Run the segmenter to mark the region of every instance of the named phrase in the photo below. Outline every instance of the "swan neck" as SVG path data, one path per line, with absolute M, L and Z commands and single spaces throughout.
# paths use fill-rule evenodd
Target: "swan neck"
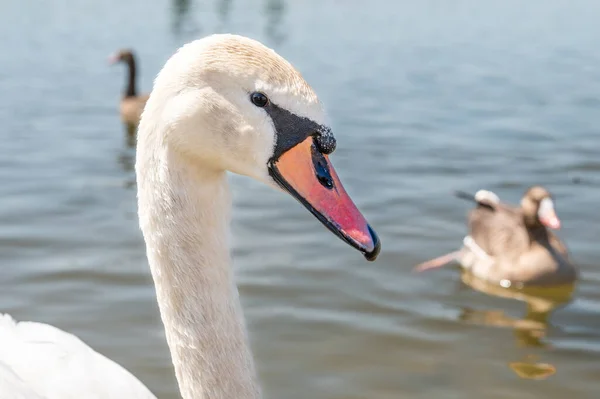
M 194 168 L 182 159 L 166 151 L 145 164 L 138 165 L 138 193 L 140 222 L 147 246 L 147 253 L 156 289 L 158 303 L 181 394 L 184 399 L 259 399 L 260 394 L 237 289 L 231 270 L 228 242 L 229 228 L 230 194 L 225 173 Z M 156 166 L 150 173 L 143 168 Z

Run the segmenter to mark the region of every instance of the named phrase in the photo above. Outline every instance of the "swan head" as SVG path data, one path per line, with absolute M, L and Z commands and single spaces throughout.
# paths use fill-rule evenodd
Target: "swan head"
M 368 260 L 375 260 L 380 250 L 380 240 L 346 192 L 329 159 L 336 146 L 336 140 L 327 122 L 322 106 L 315 93 L 293 66 L 275 52 L 255 40 L 235 35 L 218 34 L 185 45 L 169 59 L 155 80 L 154 87 L 143 113 L 139 128 L 138 152 L 150 143 L 157 143 L 184 158 L 191 164 L 218 171 L 226 171 L 249 176 L 289 193 L 301 203 L 331 231 L 343 240 L 363 253 Z

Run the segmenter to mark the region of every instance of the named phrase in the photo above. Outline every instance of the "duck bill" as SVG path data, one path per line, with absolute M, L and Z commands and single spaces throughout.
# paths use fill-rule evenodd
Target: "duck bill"
M 541 224 L 548 228 L 557 230 L 561 228 L 561 223 L 555 212 L 553 201 L 548 198 L 546 198 L 541 201 L 540 206 L 538 213 L 538 218 Z
M 367 260 L 374 261 L 380 252 L 380 242 L 376 234 L 346 192 L 327 156 L 319 151 L 314 143 L 314 138 L 311 136 L 285 152 L 278 159 L 270 161 L 269 168 L 270 174 L 279 185 L 293 196 L 301 203 L 331 231 L 347 243 L 362 252 Z
M 557 216 L 554 210 L 552 210 L 545 213 L 544 216 L 540 216 L 539 219 L 541 224 L 548 228 L 556 230 L 560 229 L 561 225 L 560 219 Z

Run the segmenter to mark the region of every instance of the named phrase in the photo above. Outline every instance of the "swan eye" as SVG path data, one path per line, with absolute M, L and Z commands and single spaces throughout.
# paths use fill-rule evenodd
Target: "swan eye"
M 252 92 L 250 96 L 252 103 L 258 107 L 264 107 L 268 104 L 269 100 L 267 96 L 264 94 L 260 92 Z

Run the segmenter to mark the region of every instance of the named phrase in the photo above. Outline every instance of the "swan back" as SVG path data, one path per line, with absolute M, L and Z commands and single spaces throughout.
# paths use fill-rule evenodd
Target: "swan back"
M 10 392 L 10 399 L 18 398 L 17 393 L 26 398 L 63 399 L 98 399 L 115 398 L 149 399 L 156 397 L 138 380 L 121 366 L 95 351 L 75 336 L 50 325 L 33 322 L 16 322 L 10 315 L 0 315 L 0 399 L 9 399 L 4 393 Z

